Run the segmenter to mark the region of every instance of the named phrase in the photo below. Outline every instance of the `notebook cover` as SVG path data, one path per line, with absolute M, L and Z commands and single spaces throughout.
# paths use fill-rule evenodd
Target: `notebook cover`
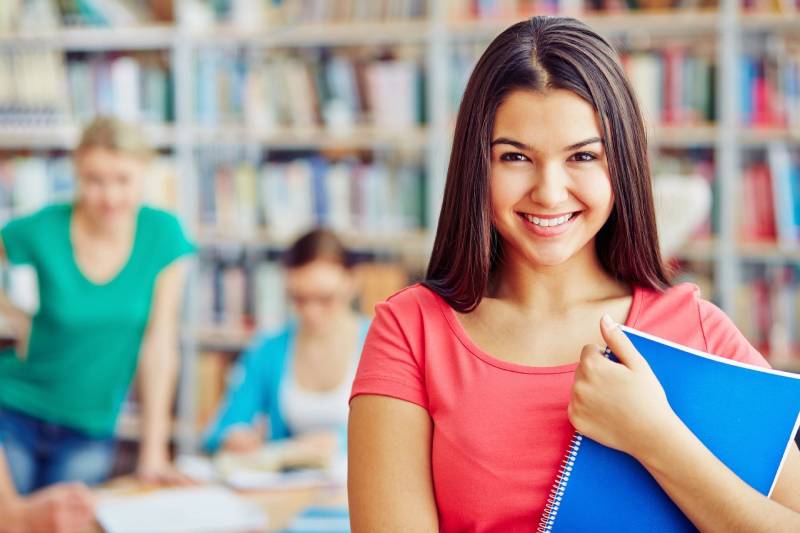
M 687 348 L 623 326 L 625 333 L 648 362 L 664 388 L 672 409 L 703 443 L 738 476 L 761 493 L 769 495 L 797 430 L 800 411 L 800 376 L 793 374 L 747 365 Z M 691 523 L 668 497 L 640 463 L 627 454 L 608 448 L 586 437 L 581 437 L 571 468 L 566 469 L 561 485 L 563 492 L 556 495 L 556 509 L 549 522 L 540 524 L 540 531 L 569 532 L 591 532 L 632 531 L 644 532 L 697 531 Z

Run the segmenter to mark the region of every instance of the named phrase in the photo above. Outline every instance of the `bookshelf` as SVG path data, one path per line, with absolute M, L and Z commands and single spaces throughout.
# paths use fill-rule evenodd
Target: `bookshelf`
M 522 0 L 450 0 L 262 2 L 263 11 L 237 11 L 236 2 L 174 0 L 175 21 L 149 17 L 136 27 L 49 27 L 0 33 L 0 55 L 40 49 L 66 60 L 64 77 L 70 77 L 70 61 L 134 58 L 143 70 L 156 63 L 165 70 L 172 102 L 162 118 L 144 120 L 150 138 L 178 170 L 174 206 L 201 245 L 202 253 L 190 281 L 187 324 L 181 339 L 184 350 L 176 437 L 183 450 L 197 445 L 195 376 L 208 371 L 197 366 L 204 352 L 236 353 L 244 346 L 255 321 L 274 322 L 284 309 L 259 310 L 252 300 L 279 290 L 273 266 L 265 266 L 288 241 L 288 232 L 275 232 L 263 221 L 270 214 L 260 205 L 230 203 L 232 212 L 250 209 L 244 228 L 220 223 L 217 210 L 207 219 L 209 190 L 218 199 L 219 169 L 228 165 L 234 183 L 238 174 L 244 191 L 270 171 L 286 172 L 289 163 L 314 167 L 317 160 L 350 168 L 349 194 L 353 197 L 358 169 L 379 170 L 391 181 L 404 169 L 415 168 L 421 184 L 414 222 L 369 233 L 356 223 L 340 227 L 345 242 L 369 257 L 397 262 L 414 277 L 421 273 L 430 250 L 444 182 L 455 109 L 472 62 L 494 35 L 533 12 L 577 14 L 647 69 L 664 60 L 665 49 L 697 71 L 714 68 L 706 83 L 714 101 L 700 103 L 699 117 L 668 122 L 654 120 L 648 127 L 654 164 L 689 153 L 681 166 L 711 168 L 716 205 L 711 226 L 676 255 L 677 262 L 696 270 L 715 301 L 735 318 L 742 299 L 740 280 L 760 271 L 800 268 L 800 247 L 777 244 L 777 239 L 748 242 L 740 240 L 741 184 L 747 165 L 765 159 L 770 146 L 785 145 L 796 157 L 800 143 L 800 122 L 746 124 L 742 116 L 742 55 L 766 56 L 763 40 L 794 43 L 800 33 L 800 4 L 784 1 L 785 12 L 745 9 L 733 0 L 692 4 L 712 7 L 682 8 L 690 2 L 672 2 L 672 9 L 633 10 L 618 2 L 579 2 L 572 0 L 530 2 Z M 0 101 L 0 151 L 64 158 L 76 140 L 79 120 L 66 94 L 44 115 L 13 122 Z M 378 121 L 380 105 L 359 85 L 356 100 L 336 89 L 349 76 L 362 84 L 363 72 L 389 66 L 382 74 L 390 92 L 414 117 L 400 117 L 394 128 Z M 302 87 L 305 107 L 288 105 L 270 79 L 339 76 L 327 94 L 314 84 Z M 248 308 L 234 314 L 237 324 L 213 320 L 221 304 L 208 288 L 218 277 L 221 285 L 252 291 L 252 298 L 228 296 L 230 304 Z M 800 66 L 800 55 L 791 48 L 783 56 Z M 797 343 L 798 315 L 793 315 L 793 339 Z M 297 97 L 297 84 L 283 91 Z M 305 215 L 320 218 L 316 210 Z

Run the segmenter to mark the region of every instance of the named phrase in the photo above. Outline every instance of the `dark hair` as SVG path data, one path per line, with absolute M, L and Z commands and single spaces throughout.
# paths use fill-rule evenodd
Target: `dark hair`
M 333 231 L 322 228 L 315 228 L 300 236 L 284 253 L 282 260 L 284 266 L 289 269 L 298 268 L 317 260 L 324 260 L 349 268 L 353 265 L 351 255 Z
M 501 238 L 493 226 L 489 193 L 490 143 L 497 109 L 510 92 L 517 90 L 565 89 L 572 92 L 592 105 L 599 115 L 615 204 L 609 218 L 596 237 L 598 257 L 603 267 L 617 279 L 630 284 L 659 289 L 669 286 L 668 275 L 662 263 L 658 245 L 645 132 L 639 108 L 615 51 L 609 43 L 583 23 L 571 18 L 537 16 L 509 27 L 490 44 L 478 61 L 468 81 L 458 114 L 439 221 L 432 254 L 424 284 L 440 295 L 455 309 L 464 312 L 473 310 L 479 303 L 503 254 Z

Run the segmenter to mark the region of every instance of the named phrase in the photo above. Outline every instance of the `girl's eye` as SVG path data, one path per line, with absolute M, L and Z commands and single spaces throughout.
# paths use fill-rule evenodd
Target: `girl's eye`
M 580 152 L 572 155 L 572 160 L 580 162 L 587 162 L 596 160 L 597 156 L 589 152 Z
M 528 158 L 524 155 L 520 153 L 508 152 L 509 153 L 504 153 L 500 156 L 500 160 L 505 161 L 515 162 L 519 162 L 528 161 Z

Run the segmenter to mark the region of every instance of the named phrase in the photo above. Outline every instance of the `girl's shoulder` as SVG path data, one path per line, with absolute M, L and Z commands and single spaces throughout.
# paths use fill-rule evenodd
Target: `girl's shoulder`
M 691 283 L 680 283 L 663 290 L 636 288 L 631 313 L 627 324 L 637 329 L 698 350 L 763 366 L 763 360 L 752 347 L 729 317 L 712 302 L 704 298 L 699 287 Z
M 274 360 L 286 355 L 287 347 L 296 334 L 296 326 L 291 322 L 277 328 L 259 331 L 255 334 L 251 340 L 245 354 L 251 358 L 270 360 Z
M 447 305 L 443 299 L 435 292 L 421 283 L 416 283 L 400 290 L 388 297 L 385 301 L 377 305 L 388 307 L 396 313 L 406 314 L 407 313 L 417 313 L 431 310 L 438 307 L 443 304 Z

